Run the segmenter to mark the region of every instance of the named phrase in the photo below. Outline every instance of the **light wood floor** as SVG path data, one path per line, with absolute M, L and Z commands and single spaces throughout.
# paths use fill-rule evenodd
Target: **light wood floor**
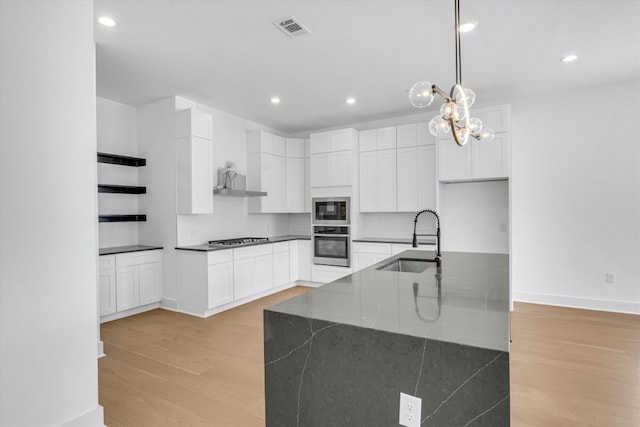
M 206 319 L 202 319 L 163 310 L 157 310 L 103 324 L 100 331 L 107 355 L 99 360 L 99 399 L 105 410 L 105 422 L 109 427 L 122 426 L 264 426 L 264 392 L 262 308 L 305 292 L 308 288 L 297 287 Z M 552 427 L 557 426 L 640 426 L 640 316 L 627 315 L 517 303 L 512 315 L 511 380 L 511 406 L 512 426 Z

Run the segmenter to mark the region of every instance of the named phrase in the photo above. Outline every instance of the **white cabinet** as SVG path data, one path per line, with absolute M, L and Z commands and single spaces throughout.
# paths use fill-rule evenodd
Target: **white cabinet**
M 115 255 L 115 273 L 106 273 L 103 279 L 101 270 L 101 287 L 114 278 L 111 274 L 115 274 L 115 311 L 119 312 L 151 303 L 159 302 L 162 298 L 162 251 L 144 251 Z M 103 292 L 101 288 L 101 315 L 112 314 L 111 308 L 107 309 L 107 303 L 102 300 Z M 108 295 L 113 296 L 110 289 Z M 103 304 L 105 309 L 102 314 Z M 110 276 L 109 280 L 105 276 Z
M 256 131 L 248 133 L 248 167 L 247 186 L 249 190 L 267 192 L 267 196 L 250 198 L 248 204 L 250 213 L 287 213 L 287 164 L 285 139 L 281 137 L 262 131 Z
M 234 259 L 233 263 L 234 267 L 234 295 L 236 300 L 273 288 L 273 245 L 267 244 L 235 249 L 233 255 Z
M 360 153 L 359 177 L 360 183 L 360 212 L 392 212 L 397 210 L 397 191 L 396 150 L 392 149 L 389 150 L 380 150 Z
M 211 116 L 195 110 L 189 109 L 176 111 L 176 140 L 175 144 L 176 162 L 176 187 L 177 195 L 176 208 L 178 214 L 194 214 L 213 213 L 213 172 L 212 165 L 213 157 L 212 124 Z
M 116 280 L 115 259 L 115 255 L 108 255 L 104 256 L 100 256 L 99 261 L 98 288 L 99 299 L 100 315 L 102 316 L 114 313 L 116 312 Z
M 387 128 L 373 129 L 359 132 L 359 151 L 362 152 L 397 148 L 396 147 L 396 127 L 385 127 Z
M 385 259 L 390 257 L 392 254 L 392 245 L 388 243 L 379 243 L 357 242 L 353 242 L 353 257 L 354 261 L 353 266 L 353 271 L 359 271 Z
M 349 267 L 338 267 L 334 266 L 322 265 L 313 264 L 311 268 L 312 281 L 322 283 L 326 283 L 337 280 L 343 277 L 352 273 L 352 269 Z
M 346 186 L 352 185 L 353 158 L 352 151 L 356 144 L 357 138 L 357 132 L 353 129 L 342 129 L 340 130 L 317 133 L 310 136 L 310 187 L 323 187 Z
M 286 138 L 286 145 L 286 211 L 289 213 L 301 213 L 306 212 L 305 199 L 308 195 L 308 186 L 306 168 L 307 163 L 305 157 L 305 140 L 296 138 Z
M 289 242 L 281 242 L 273 244 L 273 286 L 281 286 L 290 283 L 292 280 L 290 276 L 290 263 Z
M 431 145 L 422 145 L 417 147 L 399 148 L 397 152 L 397 212 L 415 212 L 422 209 L 429 208 L 435 208 L 436 174 L 435 153 L 435 146 Z
M 419 123 L 397 126 L 397 148 L 402 148 L 418 146 L 435 145 L 435 138 L 428 132 L 428 122 Z
M 225 251 L 212 252 L 208 253 L 207 260 L 207 308 L 213 308 L 234 301 L 233 283 L 234 275 L 232 250 L 223 250 Z
M 483 127 L 493 129 L 496 133 L 493 141 L 478 141 L 471 138 L 465 146 L 459 147 L 449 135 L 438 140 L 438 160 L 439 180 L 446 182 L 484 180 L 503 179 L 508 178 L 510 173 L 509 167 L 510 134 L 509 130 L 510 110 L 509 104 L 492 107 L 473 109 L 472 116 L 480 118 L 483 122 Z
M 311 281 L 311 244 L 310 240 L 298 240 L 298 280 Z

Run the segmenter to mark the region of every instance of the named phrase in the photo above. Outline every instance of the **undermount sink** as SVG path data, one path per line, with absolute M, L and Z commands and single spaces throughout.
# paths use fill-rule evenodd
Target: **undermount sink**
M 436 264 L 436 260 L 430 260 L 407 258 L 400 258 L 395 260 L 390 263 L 377 268 L 376 270 L 393 271 L 398 272 L 417 273 L 421 273 L 431 266 Z

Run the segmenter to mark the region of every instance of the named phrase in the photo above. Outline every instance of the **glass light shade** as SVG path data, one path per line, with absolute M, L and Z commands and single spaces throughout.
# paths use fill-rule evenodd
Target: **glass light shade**
M 427 81 L 420 81 L 413 85 L 409 92 L 409 98 L 410 102 L 414 107 L 419 108 L 424 108 L 429 106 L 433 101 L 434 97 L 434 93 L 432 89 L 432 84 Z
M 448 121 L 441 116 L 434 116 L 429 123 L 429 132 L 434 136 L 445 134 L 449 132 L 450 128 Z
M 493 140 L 495 136 L 495 132 L 490 128 L 483 128 L 479 134 L 479 136 L 480 140 L 485 141 L 489 141 Z
M 468 88 L 464 88 L 463 92 L 465 96 L 467 101 L 468 107 L 471 107 L 474 103 L 476 99 L 476 95 L 474 91 Z M 462 96 L 463 96 L 461 92 L 457 92 L 456 97 L 456 103 L 461 104 L 463 100 L 462 101 Z
M 469 122 L 469 129 L 471 133 L 475 135 L 479 135 L 482 129 L 483 124 L 481 120 L 477 118 L 471 118 Z
M 442 104 L 442 105 L 440 109 L 440 113 L 444 119 L 448 119 L 453 118 L 454 120 L 458 120 L 460 119 L 458 105 L 457 106 L 455 102 L 449 102 Z

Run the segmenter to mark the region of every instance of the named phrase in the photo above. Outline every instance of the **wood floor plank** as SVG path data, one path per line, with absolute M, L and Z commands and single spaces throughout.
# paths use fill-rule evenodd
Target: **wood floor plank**
M 243 427 L 264 426 L 263 308 L 305 292 L 308 288 L 296 287 L 205 319 L 163 310 L 157 310 L 102 324 L 101 331 L 107 356 L 99 360 L 99 397 L 105 411 L 105 421 L 108 426 L 205 426 Z M 530 304 L 516 303 L 512 316 L 511 373 L 511 425 L 519 427 L 578 427 L 640 427 L 640 316 Z

